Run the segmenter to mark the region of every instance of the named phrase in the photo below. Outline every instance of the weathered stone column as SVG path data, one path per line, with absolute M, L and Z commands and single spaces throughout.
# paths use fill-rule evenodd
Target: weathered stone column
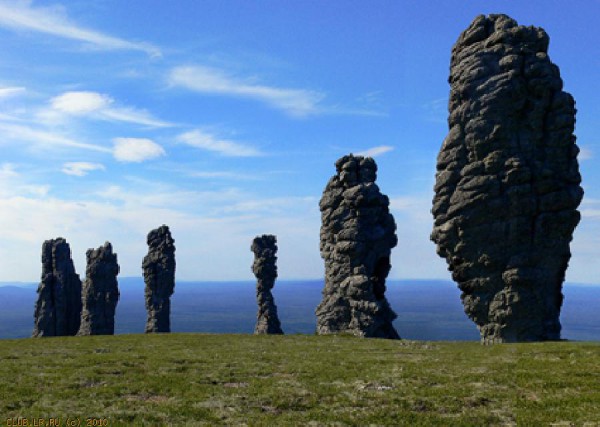
M 147 237 L 147 243 L 149 247 L 148 254 L 144 257 L 142 265 L 145 283 L 145 300 L 148 317 L 145 330 L 146 333 L 159 332 L 170 332 L 170 298 L 174 291 L 175 281 L 175 245 L 168 226 L 164 225 L 150 232 Z
M 83 284 L 82 297 L 82 310 L 81 323 L 78 335 L 114 335 L 114 321 L 116 308 L 119 298 L 119 292 L 117 278 L 119 271 L 119 266 L 117 262 L 117 254 L 113 253 L 111 244 L 107 242 L 102 246 L 96 249 L 89 249 L 86 254 L 87 261 L 86 278 Z
M 75 270 L 71 256 L 71 251 L 69 245 L 64 238 L 60 238 L 44 241 L 42 248 L 42 272 L 41 281 L 37 289 L 38 297 L 35 308 L 33 337 L 66 336 L 75 335 L 79 329 L 82 304 L 81 299 L 81 281 Z
M 272 235 L 262 235 L 255 238 L 252 244 L 251 249 L 254 253 L 255 258 L 251 269 L 257 278 L 257 297 L 258 307 L 257 321 L 255 329 L 255 334 L 283 334 L 277 313 L 277 309 L 271 291 L 277 277 L 276 255 L 277 249 L 276 240 L 276 236 Z
M 559 317 L 563 296 L 561 290 L 570 256 L 569 244 L 580 217 L 577 208 L 583 196 L 577 158 L 578 151 L 574 137 L 575 109 L 573 97 L 563 90 L 558 67 L 547 56 L 549 37 L 542 28 L 520 26 L 506 15 L 477 16 L 461 35 L 452 50 L 450 71 L 449 130 L 438 157 L 433 212 L 435 223 L 432 234 L 439 255 L 446 259 L 453 278 L 461 290 L 465 313 L 478 325 L 483 343 L 552 340 L 559 339 L 561 327 Z
M 320 237 L 320 250 L 325 262 L 325 284 L 322 301 L 317 308 L 317 334 L 350 333 L 358 336 L 400 339 L 392 323 L 396 316 L 385 297 L 385 281 L 391 267 L 390 262 L 391 249 L 397 245 L 396 226 L 393 217 L 389 211 L 389 198 L 381 193 L 375 183 L 377 167 L 375 162 L 371 157 L 354 156 L 350 154 L 339 159 L 336 163 L 337 174 L 330 179 L 323 193 L 320 203 L 322 222 Z

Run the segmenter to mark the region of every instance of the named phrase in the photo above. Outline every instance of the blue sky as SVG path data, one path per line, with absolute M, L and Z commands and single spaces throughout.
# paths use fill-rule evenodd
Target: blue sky
M 116 0 L 0 1 L 0 225 L 0 281 L 39 281 L 41 243 L 46 239 L 63 236 L 70 242 L 77 271 L 85 275 L 85 250 L 111 240 L 119 258 L 122 276 L 140 276 L 147 231 L 164 223 L 170 226 L 177 245 L 177 276 L 179 280 L 252 280 L 250 243 L 255 234 L 271 233 L 278 235 L 280 279 L 317 278 L 324 274 L 318 247 L 320 216 L 317 204 L 337 158 L 350 152 L 374 155 L 379 167 L 379 187 L 389 197 L 398 228 L 399 246 L 393 250 L 391 278 L 450 278 L 429 237 L 436 156 L 447 130 L 448 75 L 451 46 L 477 14 L 507 13 L 523 25 L 541 26 L 550 34 L 550 58 L 560 67 L 565 87 L 577 99 L 577 133 L 585 193 L 581 222 L 575 234 L 567 281 L 600 283 L 600 141 L 597 126 L 600 115 L 600 31 L 597 24 L 600 2 L 419 1 L 305 1 L 289 2 Z

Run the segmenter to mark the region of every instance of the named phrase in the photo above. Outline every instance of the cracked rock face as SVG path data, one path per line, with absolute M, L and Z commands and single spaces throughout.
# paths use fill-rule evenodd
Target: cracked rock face
M 71 256 L 70 246 L 63 237 L 44 241 L 42 248 L 42 270 L 41 281 L 37 289 L 38 297 L 35 308 L 33 337 L 62 336 L 68 336 L 75 335 L 79 329 L 82 306 L 81 295 L 81 281 L 75 270 Z
M 354 156 L 350 154 L 339 159 L 336 163 L 337 173 L 329 181 L 320 200 L 322 223 L 320 235 L 320 251 L 325 263 L 325 284 L 322 301 L 316 309 L 318 334 L 349 333 L 357 336 L 399 339 L 399 335 L 391 323 L 396 317 L 385 297 L 385 281 L 391 267 L 390 262 L 391 249 L 397 245 L 395 220 L 389 211 L 389 198 L 381 193 L 375 182 L 377 169 L 375 161 L 371 157 Z
M 277 313 L 277 309 L 271 291 L 277 277 L 276 255 L 277 249 L 276 240 L 276 236 L 272 235 L 262 235 L 255 238 L 250 248 L 254 254 L 254 261 L 252 266 L 252 270 L 257 279 L 257 294 L 258 310 L 255 334 L 283 334 Z
M 559 316 L 563 298 L 561 290 L 570 255 L 569 243 L 580 218 L 577 208 L 583 196 L 577 158 L 578 150 L 574 138 L 575 108 L 573 98 L 563 90 L 558 67 L 551 62 L 547 54 L 549 38 L 542 28 L 520 26 L 506 15 L 478 16 L 461 35 L 452 50 L 450 79 L 449 130 L 438 157 L 432 212 L 435 220 L 432 236 L 440 256 L 446 259 L 453 278 L 461 290 L 465 313 L 478 325 L 483 343 L 553 340 L 561 338 Z
M 150 232 L 147 237 L 147 243 L 149 247 L 148 254 L 144 257 L 142 266 L 145 283 L 145 300 L 148 317 L 145 330 L 146 333 L 159 332 L 170 332 L 170 297 L 174 293 L 175 279 L 175 250 L 174 241 L 167 225 L 162 226 Z
M 83 309 L 81 319 L 81 324 L 78 335 L 114 335 L 114 318 L 119 296 L 117 277 L 119 270 L 116 253 L 113 253 L 111 244 L 107 242 L 102 246 L 96 249 L 89 249 L 86 254 L 87 261 L 86 278 L 83 284 L 82 297 Z

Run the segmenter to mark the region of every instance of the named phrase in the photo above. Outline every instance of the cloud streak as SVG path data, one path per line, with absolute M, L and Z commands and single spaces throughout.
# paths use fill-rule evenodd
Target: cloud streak
M 355 153 L 358 155 L 368 157 L 375 157 L 391 151 L 395 148 L 391 146 L 387 146 L 383 145 L 384 146 L 379 146 L 370 148 L 366 150 L 359 152 Z
M 217 153 L 224 156 L 231 157 L 254 157 L 262 155 L 260 151 L 250 146 L 236 142 L 218 138 L 213 135 L 197 129 L 179 135 L 177 139 L 182 142 L 190 146 Z
M 79 176 L 79 177 L 87 175 L 90 172 L 96 170 L 105 170 L 105 167 L 101 164 L 97 163 L 83 162 L 68 162 L 63 165 L 62 172 L 68 175 Z
M 154 159 L 166 155 L 164 149 L 153 141 L 145 138 L 114 138 L 114 150 L 113 154 L 116 160 L 122 162 L 130 162 L 139 163 L 144 161 Z
M 24 92 L 25 92 L 25 88 L 23 87 L 0 87 L 0 99 L 11 97 L 15 96 Z
M 578 160 L 581 161 L 585 161 L 590 160 L 594 158 L 594 154 L 592 150 L 588 147 L 583 146 L 585 147 L 580 147 L 580 152 L 578 156 Z
M 115 102 L 109 95 L 88 91 L 70 91 L 55 97 L 50 100 L 50 110 L 43 111 L 41 116 L 47 120 L 52 122 L 56 121 L 58 115 L 64 114 L 75 116 L 86 116 L 101 120 L 127 122 L 152 127 L 168 127 L 173 126 L 173 124 L 157 119 L 144 110 L 139 110 L 134 108 L 115 106 Z
M 20 2 L 10 1 L 0 1 L 0 26 L 8 29 L 20 31 L 26 30 L 86 43 L 91 45 L 98 49 L 111 50 L 129 50 L 142 51 L 152 57 L 161 57 L 160 49 L 148 43 L 131 41 L 109 35 L 93 30 L 82 27 L 70 21 L 65 14 L 55 7 L 36 8 L 32 7 L 29 1 Z
M 77 141 L 57 133 L 38 129 L 31 128 L 27 126 L 0 122 L 0 131 L 3 135 L 3 140 L 15 140 L 29 143 L 35 146 L 44 148 L 55 147 L 59 146 L 76 148 L 107 153 L 112 153 L 111 149 L 106 147 Z
M 253 83 L 246 79 L 233 77 L 221 70 L 203 66 L 179 66 L 170 71 L 169 81 L 172 85 L 183 87 L 196 92 L 207 94 L 220 95 L 252 99 L 265 103 L 270 106 L 281 110 L 294 117 L 303 117 L 321 112 L 319 103 L 325 98 L 323 93 L 302 89 L 284 88 Z

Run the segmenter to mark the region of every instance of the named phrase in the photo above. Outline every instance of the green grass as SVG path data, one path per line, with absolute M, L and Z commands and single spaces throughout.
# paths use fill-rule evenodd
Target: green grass
M 423 425 L 600 425 L 600 344 L 565 342 L 484 346 L 477 343 L 393 341 L 336 336 L 268 336 L 184 334 L 141 335 L 0 340 L 0 425 L 7 425 L 7 418 L 65 418 L 107 418 L 110 425 Z

